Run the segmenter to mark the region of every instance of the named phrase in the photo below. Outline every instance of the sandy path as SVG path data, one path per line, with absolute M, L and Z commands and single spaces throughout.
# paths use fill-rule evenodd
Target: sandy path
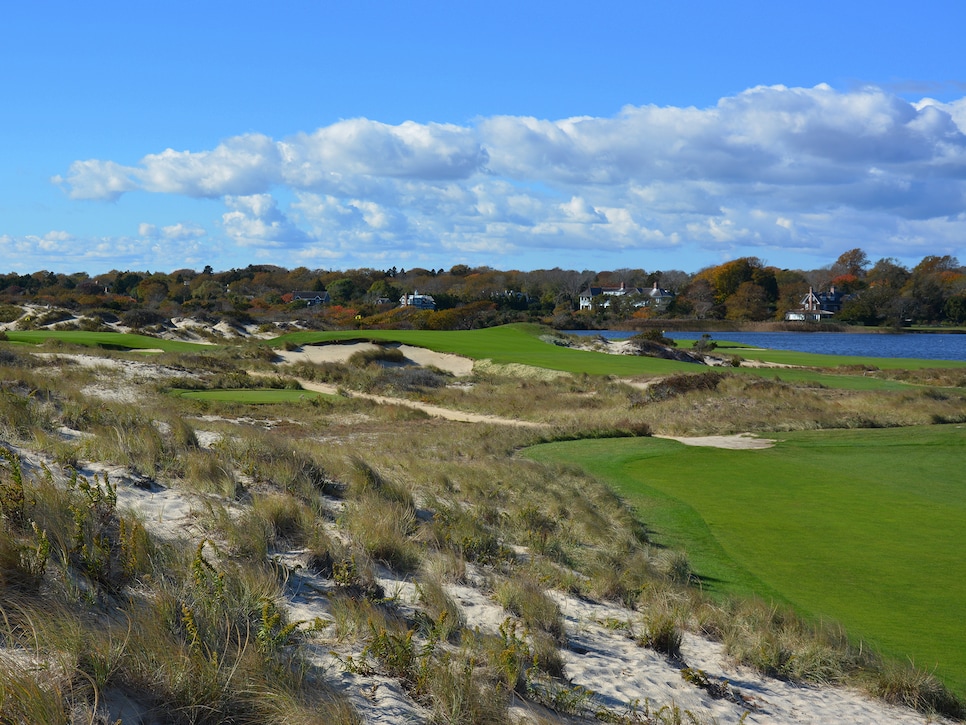
M 402 406 L 422 411 L 431 416 L 458 422 L 483 423 L 533 428 L 544 428 L 545 424 L 516 419 L 504 418 L 496 416 L 472 413 L 434 405 L 418 401 L 353 391 L 351 397 L 361 398 L 382 404 Z M 313 382 L 303 379 L 296 378 L 304 389 L 325 394 L 336 395 L 342 394 L 336 386 Z

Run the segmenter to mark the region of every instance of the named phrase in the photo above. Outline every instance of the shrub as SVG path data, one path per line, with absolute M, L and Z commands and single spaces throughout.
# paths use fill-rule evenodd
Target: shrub
M 698 374 L 684 374 L 672 375 L 662 379 L 649 386 L 645 392 L 645 399 L 651 402 L 655 402 L 667 400 L 689 392 L 698 391 L 714 391 L 725 377 L 721 372 L 709 371 Z
M 692 347 L 692 350 L 699 353 L 708 353 L 716 349 L 717 343 L 711 339 L 711 335 L 706 333 L 702 334 L 701 338 L 695 341 Z
M 15 321 L 23 315 L 23 309 L 16 305 L 4 304 L 0 304 L 0 323 L 9 323 Z
M 163 325 L 169 322 L 168 318 L 153 310 L 141 308 L 137 308 L 126 311 L 122 314 L 120 320 L 122 324 L 133 329 L 140 329 L 155 325 Z
M 374 349 L 364 349 L 353 353 L 347 360 L 348 364 L 357 367 L 363 367 L 375 363 L 389 363 L 400 364 L 405 362 L 405 357 L 399 348 L 380 346 L 377 345 Z
M 661 330 L 655 328 L 642 331 L 629 338 L 631 342 L 652 342 L 657 343 L 666 347 L 677 347 L 677 342 L 671 338 L 666 337 Z
M 377 383 L 401 392 L 417 392 L 423 390 L 440 388 L 446 385 L 446 378 L 432 370 L 418 367 L 406 367 L 394 369 L 387 369 L 381 372 Z

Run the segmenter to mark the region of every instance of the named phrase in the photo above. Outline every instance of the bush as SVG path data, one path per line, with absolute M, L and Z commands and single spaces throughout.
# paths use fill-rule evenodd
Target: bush
M 650 386 L 645 393 L 645 399 L 651 402 L 664 401 L 692 391 L 714 391 L 725 377 L 722 373 L 710 371 L 705 373 L 695 374 L 680 374 L 667 377 Z
M 704 353 L 710 352 L 717 348 L 717 343 L 711 339 L 711 335 L 706 333 L 702 334 L 701 338 L 695 341 L 692 348 L 695 352 Z
M 133 329 L 139 329 L 155 325 L 162 325 L 168 323 L 168 318 L 152 310 L 140 308 L 134 308 L 122 314 L 121 319 L 122 324 Z
M 441 375 L 429 369 L 416 367 L 405 367 L 407 368 L 389 369 L 385 370 L 381 373 L 378 382 L 401 392 L 417 392 L 421 390 L 441 388 L 446 385 L 446 379 Z
M 359 367 L 363 367 L 375 363 L 389 363 L 400 364 L 405 362 L 405 357 L 401 351 L 397 348 L 378 346 L 373 349 L 364 349 L 353 353 L 347 360 L 348 364 Z
M 677 342 L 671 338 L 666 337 L 661 330 L 653 329 L 648 329 L 635 335 L 630 338 L 630 342 L 654 342 L 667 347 L 677 347 Z
M 8 323 L 16 320 L 23 315 L 23 311 L 19 306 L 6 304 L 2 304 L 0 307 L 0 323 Z

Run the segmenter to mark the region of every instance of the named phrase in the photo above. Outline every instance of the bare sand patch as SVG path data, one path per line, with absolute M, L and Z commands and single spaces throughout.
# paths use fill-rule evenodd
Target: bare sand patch
M 367 342 L 355 342 L 353 343 L 335 343 L 320 345 L 306 345 L 297 351 L 278 350 L 277 354 L 287 363 L 294 363 L 304 361 L 318 364 L 328 362 L 344 363 L 356 352 L 374 351 L 386 347 Z M 467 376 L 473 372 L 474 360 L 457 355 L 437 352 L 424 348 L 402 344 L 395 347 L 401 351 L 405 358 L 415 365 L 434 367 L 457 376 Z
M 765 449 L 773 447 L 777 441 L 773 439 L 761 438 L 748 433 L 733 435 L 699 436 L 682 436 L 656 435 L 652 437 L 674 440 L 686 445 L 695 446 L 712 447 L 739 450 L 750 450 Z
M 496 416 L 467 412 L 407 399 L 352 391 L 349 397 L 356 397 L 387 405 L 396 405 L 422 411 L 430 416 L 458 422 L 485 423 L 522 427 L 543 428 L 545 424 L 516 419 L 503 418 Z M 304 389 L 325 394 L 334 395 L 345 394 L 336 386 L 296 378 Z
M 475 368 L 476 372 L 488 373 L 531 380 L 553 380 L 560 377 L 572 375 L 571 373 L 562 371 L 516 363 L 494 363 L 491 359 L 477 361 Z

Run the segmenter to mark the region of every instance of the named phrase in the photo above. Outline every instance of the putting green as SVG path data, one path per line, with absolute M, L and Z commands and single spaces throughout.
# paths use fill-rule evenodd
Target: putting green
M 672 440 L 648 439 L 589 440 L 548 444 L 529 449 L 525 454 L 538 460 L 576 463 L 606 481 L 632 504 L 660 541 L 688 551 L 696 571 L 712 592 L 756 593 L 790 603 L 806 616 L 828 617 L 843 623 L 852 635 L 868 640 L 892 656 L 912 658 L 922 668 L 934 669 L 960 694 L 966 694 L 966 649 L 963 645 L 966 597 L 966 425 L 949 425 L 894 429 L 817 431 L 782 433 L 775 447 L 763 450 L 730 450 L 687 446 Z

